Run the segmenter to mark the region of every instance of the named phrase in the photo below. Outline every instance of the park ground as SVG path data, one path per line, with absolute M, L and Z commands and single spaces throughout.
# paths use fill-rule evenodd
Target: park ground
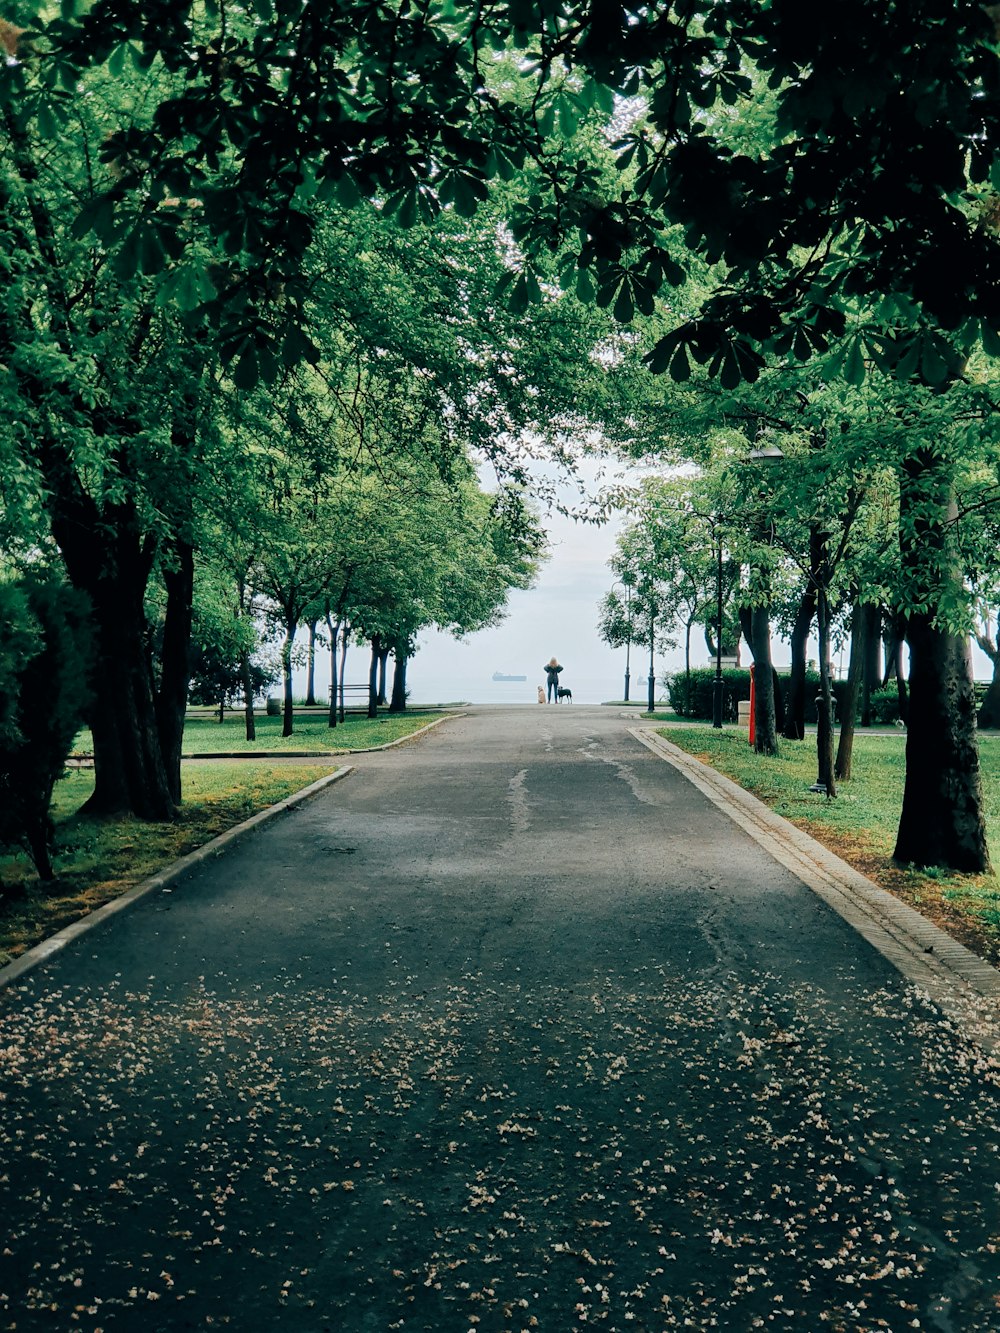
M 17 1131 L 0 1136 L 0 1209 L 7 1233 L 0 1328 L 24 1333 L 266 1328 L 286 1333 L 503 1333 L 771 1329 L 792 1333 L 995 1333 L 1000 1299 L 997 1065 L 849 923 L 608 709 L 470 713 L 401 748 L 359 756 L 352 773 L 157 894 L 149 894 L 1 992 L 3 1120 Z
M 91 792 L 91 778 L 86 769 L 72 771 L 56 788 L 57 881 L 50 887 L 40 885 L 24 855 L 0 859 L 0 964 L 129 889 L 174 859 L 322 776 L 342 756 L 401 739 L 442 714 L 422 707 L 400 717 L 366 718 L 349 712 L 344 726 L 331 730 L 321 709 L 297 714 L 293 736 L 283 739 L 279 717 L 257 718 L 258 741 L 247 744 L 241 715 L 230 712 L 222 725 L 204 709 L 192 714 L 185 732 L 185 754 L 193 757 L 226 753 L 231 759 L 194 761 L 185 767 L 185 804 L 180 821 L 172 827 L 88 820 L 75 814 Z M 652 720 L 669 723 L 662 733 L 674 743 L 712 765 L 995 966 L 1000 960 L 1000 882 L 993 876 L 960 876 L 896 865 L 891 859 L 904 777 L 904 735 L 899 732 L 857 733 L 854 779 L 830 802 L 807 790 L 815 778 L 814 741 L 782 742 L 781 754 L 773 759 L 751 753 L 742 731 L 682 723 L 674 714 L 657 713 Z M 980 737 L 984 797 L 992 862 L 1000 867 L 1000 736 L 985 732 Z M 86 756 L 90 738 L 83 732 L 74 753 Z M 643 710 L 633 707 L 629 713 L 638 721 Z

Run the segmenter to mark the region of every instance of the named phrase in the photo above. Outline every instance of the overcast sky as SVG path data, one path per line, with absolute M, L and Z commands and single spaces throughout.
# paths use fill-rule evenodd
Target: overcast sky
M 538 686 L 544 683 L 543 666 L 554 654 L 564 667 L 560 682 L 572 689 L 575 702 L 598 703 L 623 697 L 626 656 L 624 648 L 611 650 L 597 635 L 598 603 L 613 581 L 607 565 L 623 522 L 620 518 L 601 526 L 578 523 L 554 510 L 543 519 L 551 541 L 550 555 L 533 589 L 511 593 L 508 615 L 501 625 L 461 641 L 437 632 L 421 635 L 418 651 L 407 670 L 410 699 L 414 704 L 465 701 L 473 703 L 534 702 Z M 631 699 L 646 700 L 649 650 L 633 643 L 630 654 Z M 664 694 L 663 675 L 683 667 L 683 651 L 678 649 L 656 656 L 654 676 L 656 699 Z M 349 649 L 346 680 L 359 683 L 367 678 L 368 653 L 362 646 Z M 330 686 L 325 654 L 321 655 L 317 673 L 317 697 L 326 697 Z M 692 642 L 692 665 L 709 665 L 703 638 L 696 633 Z M 779 668 L 789 664 L 788 646 L 775 639 L 772 652 Z M 974 648 L 975 674 L 988 679 L 992 670 L 986 658 Z M 527 676 L 523 683 L 493 683 L 492 676 L 496 671 Z M 585 480 L 593 484 L 597 468 L 585 468 Z M 835 657 L 835 664 L 846 668 L 847 651 Z M 566 502 L 572 502 L 573 492 L 565 487 L 561 493 Z M 808 654 L 814 658 L 818 652 L 814 640 Z

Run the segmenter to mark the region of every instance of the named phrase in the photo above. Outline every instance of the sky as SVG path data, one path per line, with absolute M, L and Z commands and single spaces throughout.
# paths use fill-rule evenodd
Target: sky
M 600 639 L 596 629 L 600 600 L 614 581 L 607 564 L 624 520 L 620 517 L 602 525 L 575 521 L 554 509 L 542 517 L 550 542 L 550 552 L 533 589 L 511 593 L 508 614 L 502 624 L 459 641 L 441 632 L 425 632 L 407 669 L 411 703 L 509 703 L 536 702 L 538 686 L 545 684 L 543 666 L 555 655 L 564 667 L 560 682 L 573 690 L 574 702 L 599 703 L 623 698 L 626 650 L 610 648 Z M 633 644 L 629 655 L 631 699 L 647 699 L 649 654 Z M 679 650 L 655 659 L 654 687 L 657 700 L 665 694 L 664 673 L 683 666 L 683 653 Z M 349 649 L 346 680 L 363 682 L 367 674 L 367 654 L 361 646 Z M 585 488 L 596 488 L 605 476 L 607 465 L 584 460 L 580 465 L 580 479 Z M 556 487 L 559 500 L 570 505 L 578 500 L 578 490 L 565 484 Z M 526 682 L 494 683 L 491 676 L 496 672 L 526 675 Z M 699 642 L 692 661 L 707 661 L 707 652 Z
M 544 664 L 555 655 L 564 668 L 559 682 L 573 690 L 574 702 L 599 703 L 623 699 L 626 649 L 611 649 L 597 635 L 598 604 L 614 580 L 607 564 L 624 521 L 621 516 L 602 525 L 580 523 L 554 510 L 542 518 L 552 546 L 534 588 L 510 594 L 508 615 L 501 625 L 460 640 L 436 631 L 422 634 L 407 674 L 410 702 L 415 705 L 456 702 L 483 704 L 534 703 L 538 687 L 544 684 Z M 649 650 L 633 643 L 629 656 L 631 700 L 646 700 L 648 692 Z M 654 658 L 654 689 L 657 702 L 666 695 L 665 675 L 684 668 L 683 650 L 678 648 Z M 366 681 L 369 655 L 363 646 L 352 646 L 348 652 L 346 681 Z M 330 687 L 326 653 L 317 662 L 317 698 L 326 698 Z M 692 640 L 692 666 L 711 666 L 702 636 L 696 631 Z M 976 678 L 988 679 L 993 671 L 985 656 L 973 648 Z M 779 670 L 789 665 L 788 645 L 775 639 L 771 648 Z M 495 683 L 491 678 L 494 672 L 526 675 L 525 682 Z M 596 485 L 598 466 L 584 464 L 581 478 L 585 484 Z M 567 486 L 560 489 L 561 499 L 572 503 L 577 494 Z M 834 666 L 846 669 L 846 651 L 834 659 Z M 814 640 L 807 654 L 815 659 L 818 651 Z M 304 690 L 304 678 L 295 688 Z

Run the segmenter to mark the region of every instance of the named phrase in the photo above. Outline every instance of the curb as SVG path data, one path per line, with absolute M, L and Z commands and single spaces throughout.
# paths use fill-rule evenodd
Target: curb
M 145 897 L 172 884 L 201 863 L 223 852 L 228 846 L 259 826 L 290 810 L 351 773 L 354 767 L 347 765 L 332 774 L 325 776 L 220 834 L 172 863 L 164 869 L 86 916 L 72 923 L 27 951 L 5 967 L 0 968 L 0 991 L 62 950 L 74 940 Z
M 647 728 L 632 728 L 628 731 L 645 746 L 678 770 L 759 844 L 825 902 L 914 985 L 922 989 L 958 1028 L 992 1058 L 1000 1057 L 1000 972 L 909 906 L 853 868 L 848 863 L 776 813 L 736 783 Z
M 381 745 L 347 750 L 329 751 L 273 751 L 209 752 L 181 755 L 182 761 L 217 760 L 221 759 L 244 760 L 273 759 L 306 759 L 321 762 L 325 760 L 337 760 L 351 754 L 374 753 L 403 745 L 453 717 L 463 715 L 459 713 L 437 718 L 405 736 Z M 75 757 L 71 755 L 67 761 L 67 766 L 78 769 L 93 767 L 93 758 L 85 756 Z

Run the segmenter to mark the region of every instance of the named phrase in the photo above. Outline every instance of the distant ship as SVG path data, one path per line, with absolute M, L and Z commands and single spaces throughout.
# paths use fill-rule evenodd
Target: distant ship
M 519 682 L 526 681 L 527 676 L 518 674 L 508 674 L 496 671 L 492 675 L 493 682 Z

